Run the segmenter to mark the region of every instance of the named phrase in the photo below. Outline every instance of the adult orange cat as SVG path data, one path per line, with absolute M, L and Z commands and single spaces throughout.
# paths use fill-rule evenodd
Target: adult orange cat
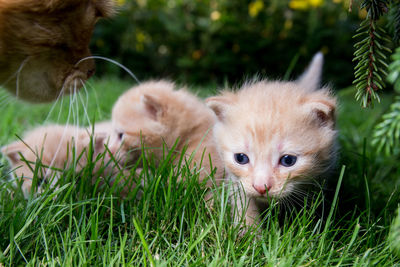
M 19 98 L 34 102 L 41 102 L 54 100 L 61 94 L 68 94 L 81 87 L 83 83 L 94 73 L 95 67 L 93 60 L 80 60 L 91 55 L 88 47 L 95 23 L 101 17 L 109 17 L 113 12 L 113 0 L 0 0 L 0 86 L 4 87 Z

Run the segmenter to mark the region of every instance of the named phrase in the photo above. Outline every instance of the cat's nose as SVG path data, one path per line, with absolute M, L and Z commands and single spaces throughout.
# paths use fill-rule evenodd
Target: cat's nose
M 267 189 L 269 191 L 271 187 L 271 186 L 264 184 L 262 185 L 253 185 L 254 189 L 259 193 L 262 195 L 264 195 L 266 192 Z
M 91 68 L 93 69 L 89 69 L 87 72 L 87 79 L 88 79 L 93 76 L 95 72 L 95 68 Z

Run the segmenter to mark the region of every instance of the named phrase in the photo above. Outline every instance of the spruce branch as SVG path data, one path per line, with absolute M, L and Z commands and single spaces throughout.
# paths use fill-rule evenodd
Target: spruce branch
M 384 150 L 385 154 L 388 155 L 399 152 L 398 150 L 400 143 L 400 96 L 397 96 L 394 101 L 390 108 L 389 112 L 383 115 L 381 122 L 375 126 L 372 140 L 372 144 L 376 147 L 378 152 Z M 388 69 L 390 74 L 387 77 L 388 81 L 392 84 L 397 92 L 400 93 L 400 46 L 395 51 L 391 58 L 393 60 Z
M 387 74 L 386 70 L 388 66 L 385 62 L 387 58 L 385 52 L 391 53 L 391 51 L 386 45 L 386 43 L 391 41 L 386 37 L 386 31 L 377 25 L 377 21 L 380 17 L 382 15 L 388 11 L 388 0 L 366 0 L 362 3 L 361 8 L 366 8 L 368 15 L 366 19 L 361 23 L 359 28 L 353 38 L 360 38 L 361 40 L 354 45 L 355 49 L 353 61 L 357 62 L 354 71 L 355 79 L 352 83 L 356 85 L 356 99 L 361 102 L 361 107 L 367 107 L 373 105 L 373 100 L 380 102 L 379 96 L 377 92 L 385 87 L 385 78 Z
M 372 141 L 372 145 L 376 147 L 378 152 L 384 150 L 386 155 L 390 155 L 396 152 L 395 149 L 399 147 L 400 137 L 400 96 L 397 96 L 394 102 L 390 107 L 389 112 L 383 115 L 383 121 L 376 125 L 374 129 L 373 137 Z
M 388 74 L 387 79 L 392 85 L 393 83 L 394 88 L 397 93 L 400 93 L 400 47 L 398 47 L 395 51 L 395 52 L 392 56 L 392 62 L 389 66 L 388 71 L 389 69 L 389 76 Z
M 392 37 L 395 44 L 395 45 L 399 45 L 400 43 L 400 1 L 396 0 L 392 0 L 394 1 L 391 1 L 390 8 L 388 14 L 388 26 L 389 32 Z

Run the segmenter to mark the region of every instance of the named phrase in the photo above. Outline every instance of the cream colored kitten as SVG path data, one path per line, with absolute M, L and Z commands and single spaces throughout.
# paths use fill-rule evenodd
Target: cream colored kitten
M 93 149 L 94 147 L 95 156 L 104 150 L 104 143 L 107 135 L 98 133 L 93 139 L 90 137 L 91 133 L 86 129 L 65 125 L 52 125 L 39 127 L 25 134 L 21 141 L 17 141 L 2 148 L 1 151 L 8 159 L 16 177 L 23 179 L 22 189 L 26 198 L 30 193 L 35 169 L 37 168 L 38 172 L 38 177 L 44 179 L 52 179 L 54 184 L 59 173 L 62 169 L 71 167 L 76 163 L 75 169 L 78 171 L 87 163 L 88 150 L 91 140 L 94 140 Z
M 200 176 L 202 180 L 212 172 L 209 157 L 211 157 L 212 167 L 217 169 L 215 176 L 217 183 L 223 176 L 223 167 L 219 158 L 212 135 L 210 132 L 216 119 L 212 111 L 196 97 L 184 89 L 174 90 L 175 84 L 165 81 L 153 81 L 144 83 L 129 90 L 122 95 L 114 105 L 112 113 L 112 120 L 120 138 L 122 138 L 123 145 L 121 151 L 123 161 L 128 164 L 132 164 L 139 156 L 141 152 L 141 139 L 146 149 L 152 150 L 157 159 L 161 159 L 163 155 L 163 143 L 170 149 L 179 137 L 179 141 L 175 149 L 179 154 L 187 144 L 186 158 L 189 158 L 193 152 L 194 154 L 192 165 L 197 164 L 198 167 L 201 163 L 202 169 Z M 207 184 L 211 186 L 211 180 Z
M 335 117 L 336 99 L 331 94 L 329 89 L 319 87 L 323 58 L 319 52 L 314 58 L 308 69 L 297 81 L 289 82 L 264 80 L 246 84 L 237 92 L 224 92 L 219 96 L 209 98 L 206 102 L 214 111 L 219 119 L 214 128 L 214 134 L 220 155 L 224 162 L 228 178 L 233 182 L 235 191 L 234 204 L 238 209 L 238 216 L 245 209 L 245 219 L 247 225 L 252 225 L 259 215 L 259 201 L 266 202 L 267 198 L 271 197 L 279 200 L 288 196 L 294 192 L 302 182 L 324 175 L 335 161 Z M 240 196 L 243 188 L 245 197 Z

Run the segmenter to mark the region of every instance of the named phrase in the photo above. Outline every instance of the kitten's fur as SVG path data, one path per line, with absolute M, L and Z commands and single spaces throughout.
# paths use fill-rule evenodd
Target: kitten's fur
M 211 171 L 209 156 L 210 154 L 213 167 L 218 169 L 214 177 L 217 182 L 223 177 L 223 168 L 220 161 L 211 132 L 212 127 L 216 120 L 216 117 L 210 109 L 196 97 L 184 89 L 174 90 L 175 84 L 165 81 L 153 81 L 144 83 L 131 89 L 123 94 L 114 105 L 112 113 L 112 120 L 114 124 L 114 128 L 123 136 L 121 152 L 126 163 L 132 163 L 138 156 L 141 151 L 141 139 L 146 149 L 155 148 L 150 151 L 160 160 L 163 155 L 163 143 L 170 149 L 179 137 L 179 141 L 175 149 L 177 152 L 181 152 L 184 146 L 187 145 L 186 158 L 195 152 L 192 164 L 196 163 L 198 166 L 202 160 L 202 170 L 199 178 L 204 179 Z M 211 181 L 207 184 L 211 186 Z
M 298 185 L 325 174 L 335 161 L 335 117 L 336 99 L 331 94 L 329 88 L 319 88 L 323 59 L 322 54 L 318 53 L 314 58 L 308 69 L 298 80 L 293 82 L 273 81 L 264 80 L 246 84 L 237 92 L 224 92 L 219 96 L 209 98 L 205 101 L 216 113 L 218 120 L 214 128 L 214 135 L 229 178 L 234 184 L 235 192 L 239 192 L 243 189 L 246 197 L 235 195 L 233 199 L 240 216 L 242 211 L 246 210 L 245 216 L 246 224 L 251 225 L 259 215 L 258 199 L 265 201 L 269 196 L 280 200 L 299 190 Z M 297 161 L 292 166 L 285 167 L 280 160 L 285 155 L 297 156 Z M 248 156 L 249 162 L 242 164 L 247 161 L 241 156 L 235 160 L 235 153 L 243 153 Z
M 113 12 L 113 0 L 0 0 L 0 85 L 4 87 L 19 98 L 35 102 L 52 101 L 62 94 L 72 93 L 74 88 L 79 89 L 82 85 L 94 72 L 95 67 L 93 59 L 85 60 L 77 64 L 81 59 L 91 55 L 88 47 L 94 26 L 99 17 L 109 17 Z
M 50 125 L 39 127 L 29 132 L 20 140 L 6 146 L 1 149 L 2 152 L 8 159 L 16 177 L 23 178 L 22 189 L 26 197 L 30 193 L 35 170 L 37 167 L 38 173 L 38 177 L 45 180 L 50 178 L 57 177 L 58 171 L 73 166 L 72 164 L 76 163 L 75 170 L 78 171 L 87 163 L 89 145 L 93 139 L 94 156 L 104 151 L 104 142 L 108 135 L 101 133 L 95 133 L 95 137 L 91 139 L 91 134 L 87 129 L 64 125 Z M 38 162 L 40 165 L 35 166 Z

